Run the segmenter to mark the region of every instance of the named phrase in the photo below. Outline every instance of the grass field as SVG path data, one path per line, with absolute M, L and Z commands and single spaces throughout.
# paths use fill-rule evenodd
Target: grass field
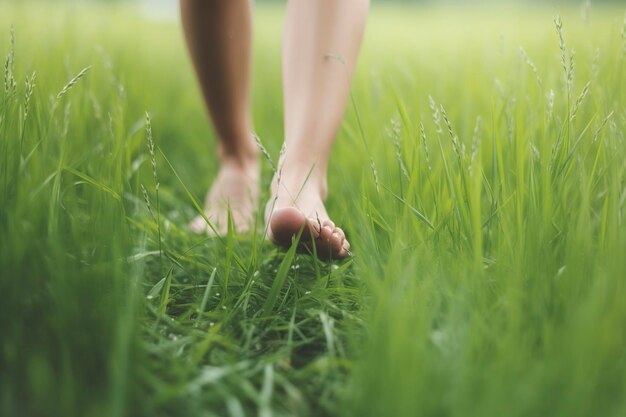
M 0 114 L 0 415 L 5 416 L 442 416 L 625 416 L 626 412 L 626 41 L 623 7 L 504 8 L 373 7 L 350 104 L 331 160 L 329 210 L 351 239 L 354 257 L 346 262 L 322 263 L 304 255 L 280 251 L 264 241 L 262 221 L 254 235 L 211 239 L 189 233 L 185 227 L 216 171 L 215 144 L 175 21 L 151 21 L 129 7 L 28 5 L 0 3 L 0 55 L 6 58 Z M 282 128 L 279 43 L 282 12 L 277 6 L 257 6 L 253 110 L 256 131 L 274 162 L 281 148 Z M 273 163 L 263 163 L 263 184 L 269 185 Z

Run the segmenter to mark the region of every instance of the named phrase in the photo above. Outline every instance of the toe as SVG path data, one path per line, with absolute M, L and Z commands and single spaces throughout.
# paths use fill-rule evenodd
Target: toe
M 338 253 L 341 252 L 343 244 L 344 239 L 340 234 L 335 231 L 331 234 L 330 242 L 334 253 Z
M 331 237 L 332 237 L 333 229 L 328 225 L 326 225 L 322 227 L 319 238 L 320 237 L 323 241 L 327 242 L 330 241 Z
M 310 217 L 306 219 L 308 220 L 307 221 L 311 230 L 312 230 L 314 238 L 318 238 L 319 237 L 322 230 L 322 225 L 319 221 L 319 220 L 315 218 Z
M 323 227 L 324 226 L 327 226 L 331 228 L 331 230 L 334 230 L 336 227 L 334 223 L 329 219 L 327 219 L 322 222 Z
M 350 245 L 348 241 L 344 240 L 342 244 L 341 248 L 338 253 L 338 257 L 342 259 L 345 258 L 352 256 L 352 255 L 349 249 Z
M 343 230 L 341 228 L 337 227 L 334 230 L 334 232 L 338 233 L 341 237 L 345 239 L 345 234 Z

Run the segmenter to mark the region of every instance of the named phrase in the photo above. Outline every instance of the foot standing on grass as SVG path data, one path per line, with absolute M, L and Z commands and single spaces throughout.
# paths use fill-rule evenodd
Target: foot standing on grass
M 288 0 L 286 22 L 282 47 L 285 127 L 285 151 L 279 163 L 280 179 L 277 174 L 270 185 L 272 195 L 264 210 L 270 239 L 278 245 L 289 246 L 294 236 L 304 227 L 311 234 L 300 239 L 305 243 L 314 239 L 318 255 L 322 257 L 341 258 L 348 256 L 350 246 L 342 230 L 334 224 L 327 214 L 324 203 L 327 193 L 327 168 L 329 155 L 342 119 L 349 92 L 349 79 L 353 72 L 364 29 L 369 4 L 369 0 Z M 206 214 L 220 233 L 226 233 L 228 212 L 230 208 L 236 229 L 240 232 L 248 231 L 252 225 L 259 195 L 259 151 L 253 138 L 250 111 L 250 77 L 252 21 L 252 0 L 181 0 L 181 13 L 185 36 L 211 118 L 219 140 L 220 170 L 206 197 L 205 204 Z M 197 217 L 189 226 L 200 233 L 208 228 L 203 218 Z

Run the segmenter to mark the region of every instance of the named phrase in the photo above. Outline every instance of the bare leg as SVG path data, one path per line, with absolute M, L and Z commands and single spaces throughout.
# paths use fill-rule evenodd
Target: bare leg
M 349 255 L 349 245 L 342 230 L 336 227 L 329 217 L 323 203 L 327 194 L 327 167 L 329 155 L 342 119 L 349 92 L 349 81 L 354 69 L 364 29 L 369 4 L 369 0 L 289 0 L 287 8 L 287 18 L 283 42 L 283 70 L 285 121 L 285 151 L 281 166 L 280 184 L 276 175 L 271 186 L 273 195 L 266 208 L 266 217 L 269 224 L 270 238 L 280 245 L 287 246 L 301 227 L 306 226 L 311 236 L 305 238 L 314 238 L 318 254 L 323 257 L 341 258 Z
M 238 231 L 245 231 L 250 228 L 257 203 L 259 175 L 258 150 L 251 136 L 250 103 L 249 93 L 251 60 L 252 8 L 250 0 L 180 0 L 181 14 L 185 36 L 203 94 L 219 140 L 220 171 L 207 195 L 205 202 L 206 214 L 222 234 L 226 232 L 228 209 L 232 210 L 234 223 Z M 204 220 L 199 216 L 189 225 L 194 231 L 209 230 Z

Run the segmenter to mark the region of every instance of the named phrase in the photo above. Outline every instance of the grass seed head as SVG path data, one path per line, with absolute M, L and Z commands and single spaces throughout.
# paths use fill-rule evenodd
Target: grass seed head
M 83 69 L 65 85 L 61 91 L 57 94 L 56 99 L 59 100 L 65 95 L 88 73 L 92 66 L 88 66 Z
M 15 45 L 15 33 L 14 28 L 15 27 L 11 26 L 10 31 L 10 42 L 9 51 L 6 58 L 4 68 L 4 79 L 5 97 L 11 96 L 15 92 L 16 86 L 16 82 L 14 76 Z
M 23 109 L 24 120 L 26 120 L 28 116 L 29 112 L 30 104 L 32 95 L 34 90 L 36 78 L 36 72 L 33 72 L 30 77 L 26 77 L 25 82 L 24 111 Z
M 157 220 L 152 208 L 150 199 L 146 189 L 143 184 L 140 184 L 140 186 L 144 200 L 145 203 L 150 215 L 156 223 Z
M 593 137 L 592 142 L 596 142 L 601 132 L 605 126 L 609 121 L 613 115 L 615 111 L 611 111 L 603 120 L 600 125 L 596 130 Z
M 374 161 L 372 157 L 370 157 L 370 168 L 372 172 L 374 180 L 376 192 L 379 193 L 379 180 L 377 170 Z
M 155 187 L 158 192 L 159 187 L 159 183 L 157 173 L 156 157 L 155 150 L 155 146 L 153 138 L 152 130 L 151 121 L 150 115 L 146 111 L 146 116 L 145 125 L 147 140 L 147 144 L 151 160 L 153 176 L 155 183 Z
M 453 149 L 458 158 L 461 158 L 463 153 L 457 137 L 454 133 L 451 124 L 444 107 L 440 105 L 441 114 L 451 139 L 453 145 Z
M 396 119 L 392 119 L 390 123 L 391 127 L 385 129 L 387 137 L 391 140 L 394 145 L 395 149 L 395 154 L 403 176 L 408 180 L 410 180 L 410 177 L 402 156 L 401 134 L 401 130 L 400 123 Z
M 562 21 L 560 15 L 557 15 L 554 20 L 556 31 L 559 38 L 559 47 L 562 67 L 565 75 L 567 72 L 568 67 L 567 62 L 567 57 L 566 46 L 563 33 L 563 28 Z
M 480 132 L 482 124 L 482 119 L 480 115 L 476 118 L 476 122 L 473 134 L 472 141 L 471 149 L 470 160 L 468 168 L 469 172 L 472 173 L 472 169 L 479 151 L 480 147 L 481 140 L 480 136 Z
M 430 161 L 429 151 L 427 142 L 427 138 L 424 127 L 423 123 L 420 121 L 420 132 L 424 149 L 425 157 L 427 165 L 429 171 L 432 171 L 432 167 Z
M 253 133 L 252 134 L 252 135 L 254 139 L 257 146 L 271 166 L 273 171 L 276 172 L 276 166 L 271 156 L 267 150 L 262 143 L 260 138 L 257 134 Z
M 536 66 L 532 61 L 522 46 L 519 47 L 519 48 L 522 58 L 525 62 L 528 65 L 535 76 L 538 84 L 540 88 L 543 86 L 543 81 L 539 74 L 538 70 Z
M 591 81 L 588 81 L 577 98 L 571 110 L 570 115 L 571 113 L 570 120 L 572 121 L 574 120 L 578 111 L 580 105 L 588 94 Z
M 434 122 L 437 128 L 436 131 L 438 133 L 442 133 L 441 120 L 441 116 L 439 111 L 433 98 L 429 94 L 429 104 Z
M 562 68 L 563 68 L 564 79 L 566 83 L 567 89 L 569 94 L 573 82 L 574 72 L 574 49 L 571 50 L 568 58 L 567 49 L 564 37 L 563 24 L 560 16 L 558 14 L 554 19 L 556 31 L 559 39 L 559 48 Z

